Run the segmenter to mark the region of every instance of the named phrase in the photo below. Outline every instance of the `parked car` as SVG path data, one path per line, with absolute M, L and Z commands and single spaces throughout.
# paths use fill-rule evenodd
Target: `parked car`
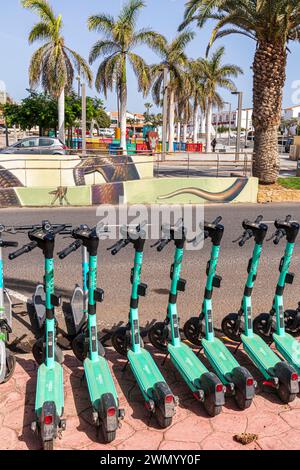
M 57 155 L 65 155 L 67 148 L 58 138 L 44 137 L 27 137 L 29 138 L 22 139 L 14 144 L 1 150 L 0 153 L 5 154 L 34 154 Z

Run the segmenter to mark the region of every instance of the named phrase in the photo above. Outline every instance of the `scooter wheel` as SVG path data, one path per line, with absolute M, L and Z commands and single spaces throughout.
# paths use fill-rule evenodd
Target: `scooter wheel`
M 6 351 L 6 374 L 4 379 L 2 383 L 5 383 L 9 381 L 13 374 L 15 369 L 16 363 L 16 358 L 7 348 Z
M 38 365 L 40 365 L 44 363 L 46 358 L 46 347 L 45 343 L 44 338 L 39 338 L 34 344 L 32 348 L 32 351 L 34 358 Z M 61 364 L 63 363 L 64 359 L 62 350 L 56 345 L 55 348 L 55 361 Z
M 156 408 L 154 412 L 154 415 L 157 421 L 157 422 L 161 429 L 165 429 L 171 426 L 173 418 L 171 417 L 166 417 L 164 416 L 159 408 Z
M 223 332 L 225 336 L 234 341 L 239 343 L 241 340 L 241 332 L 237 330 L 237 323 L 239 319 L 239 315 L 236 313 L 230 313 L 222 320 L 222 324 L 221 327 Z
M 114 348 L 116 352 L 125 357 L 127 357 L 127 353 L 129 348 L 127 332 L 129 330 L 125 327 L 121 327 L 114 331 L 111 338 L 113 348 Z
M 168 335 L 166 335 L 166 324 L 163 322 L 156 322 L 150 329 L 148 333 L 148 336 L 149 340 L 154 347 L 160 351 L 167 353 L 168 349 Z
M 106 444 L 113 442 L 116 438 L 116 431 L 109 431 L 111 432 L 106 431 L 102 426 L 102 431 L 99 430 L 99 440 L 102 440 L 102 437 L 103 436 L 103 439 Z M 100 434 L 102 435 L 101 437 L 100 438 Z
M 297 310 L 286 310 L 285 315 L 285 324 L 286 332 L 296 337 L 299 335 L 300 329 L 300 312 Z
M 255 333 L 261 337 L 264 341 L 268 343 L 272 342 L 273 327 L 272 329 L 271 327 L 271 332 L 269 327 L 270 319 L 270 314 L 266 313 L 262 313 L 255 318 L 253 322 L 253 327 L 254 333 Z
M 201 346 L 201 323 L 199 317 L 191 317 L 185 324 L 183 328 L 184 334 L 186 338 L 187 338 L 189 342 L 196 346 Z
M 291 393 L 287 385 L 281 382 L 280 381 L 279 387 L 277 391 L 279 397 L 284 404 L 286 404 L 290 403 L 294 401 L 297 395 L 295 393 Z
M 52 439 L 50 440 L 44 441 L 43 444 L 43 450 L 48 451 L 53 451 L 54 449 L 54 440 Z
M 74 354 L 79 361 L 83 363 L 86 358 L 88 353 L 85 349 L 85 344 L 86 332 L 82 332 L 77 335 L 73 340 L 71 346 L 72 344 L 72 349 L 74 353 Z M 98 341 L 98 352 L 101 357 L 105 357 L 105 350 L 103 346 L 99 340 Z
M 245 395 L 242 391 L 237 389 L 234 397 L 237 405 L 240 410 L 244 410 L 248 409 L 251 405 L 253 400 L 251 399 L 246 399 Z
M 205 409 L 209 416 L 214 417 L 220 414 L 222 410 L 222 406 L 219 406 L 215 404 L 215 398 L 213 394 L 211 394 L 205 399 L 203 404 Z

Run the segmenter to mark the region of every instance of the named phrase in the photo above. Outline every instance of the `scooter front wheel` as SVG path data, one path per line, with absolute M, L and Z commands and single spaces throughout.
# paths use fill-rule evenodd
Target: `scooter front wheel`
M 186 338 L 187 338 L 189 342 L 196 346 L 201 346 L 201 321 L 199 317 L 191 317 L 185 324 L 183 328 L 184 334 Z
M 222 330 L 226 337 L 227 337 L 233 341 L 237 342 L 241 342 L 241 332 L 239 327 L 238 326 L 238 322 L 240 319 L 239 315 L 236 313 L 230 313 L 222 320 L 222 324 L 221 326 Z
M 111 339 L 113 348 L 114 348 L 116 352 L 125 357 L 127 357 L 127 353 L 129 348 L 128 339 L 128 329 L 125 327 L 121 327 L 116 330 L 112 335 Z
M 285 324 L 286 332 L 296 337 L 299 335 L 300 329 L 300 311 L 298 310 L 287 310 L 285 313 Z
M 16 364 L 16 358 L 7 348 L 6 350 L 6 373 L 3 382 L 4 383 L 8 382 L 12 376 L 14 372 Z
M 34 358 L 38 365 L 40 365 L 44 363 L 46 358 L 46 345 L 44 339 L 45 338 L 39 338 L 34 344 L 32 348 L 32 351 Z M 64 359 L 62 350 L 56 345 L 55 348 L 55 361 L 61 364 L 63 363 Z
M 79 361 L 83 363 L 86 358 L 88 354 L 88 347 L 85 347 L 86 336 L 86 332 L 82 332 L 77 335 L 73 340 L 71 344 L 74 354 Z M 98 353 L 101 357 L 105 357 L 105 350 L 98 338 Z
M 160 351 L 167 353 L 168 349 L 168 334 L 166 334 L 166 330 L 167 326 L 164 322 L 156 322 L 150 329 L 148 333 L 148 336 L 149 340 L 154 347 Z
M 272 342 L 273 327 L 269 324 L 272 322 L 271 315 L 267 313 L 262 313 L 256 317 L 253 322 L 253 327 L 254 333 L 255 333 L 261 337 L 264 341 L 268 343 Z

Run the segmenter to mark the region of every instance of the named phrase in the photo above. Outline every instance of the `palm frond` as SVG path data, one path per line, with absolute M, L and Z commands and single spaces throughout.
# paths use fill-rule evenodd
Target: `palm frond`
M 41 40 L 45 40 L 45 39 L 49 40 L 51 37 L 52 32 L 51 28 L 49 24 L 44 22 L 40 22 L 36 24 L 35 24 L 29 34 L 29 35 L 28 39 L 30 44 L 31 44 L 36 41 Z
M 118 45 L 114 41 L 104 40 L 98 40 L 93 46 L 90 52 L 89 57 L 89 63 L 91 64 L 95 62 L 99 57 L 104 56 L 110 55 L 117 52 L 121 52 L 121 50 Z
M 93 15 L 88 18 L 88 28 L 90 31 L 94 31 L 102 33 L 108 36 L 112 36 L 112 32 L 115 25 L 115 21 L 113 17 L 110 15 L 103 14 L 99 14 L 97 15 Z
M 53 25 L 55 24 L 56 20 L 56 18 L 53 10 L 48 1 L 44 0 L 22 0 L 21 2 L 23 7 L 31 10 L 37 13 L 44 21 L 49 22 Z
M 93 79 L 93 75 L 91 70 L 89 66 L 82 56 L 80 55 L 75 51 L 65 46 L 64 48 L 70 55 L 76 69 L 78 73 L 80 73 L 88 82 L 89 86 L 93 85 L 92 84 Z

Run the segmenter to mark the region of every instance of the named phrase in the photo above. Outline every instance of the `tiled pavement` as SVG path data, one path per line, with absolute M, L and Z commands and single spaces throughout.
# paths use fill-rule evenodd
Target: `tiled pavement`
M 65 411 L 64 416 L 67 420 L 67 428 L 61 440 L 56 440 L 55 449 L 108 450 L 112 449 L 123 450 L 140 449 L 155 450 L 248 449 L 252 450 L 283 449 L 300 449 L 300 398 L 289 405 L 283 405 L 274 394 L 259 391 L 251 408 L 243 412 L 237 409 L 233 399 L 229 397 L 221 415 L 214 418 L 208 418 L 201 405 L 194 400 L 189 391 L 168 360 L 161 368 L 174 393 L 179 396 L 180 400 L 176 416 L 171 427 L 166 430 L 159 430 L 154 419 L 150 421 L 137 386 L 131 391 L 134 381 L 129 368 L 123 373 L 124 360 L 111 350 L 107 353 L 114 375 L 121 405 L 127 411 L 122 427 L 117 434 L 117 439 L 110 445 L 102 444 L 97 438 L 96 431 L 91 421 L 91 409 L 86 384 L 82 382 L 83 368 L 69 351 L 65 352 L 64 374 L 65 394 Z M 0 386 L 0 449 L 40 449 L 40 444 L 30 430 L 30 424 L 34 417 L 33 410 L 34 406 L 36 373 L 37 367 L 30 354 L 17 355 L 17 365 L 13 378 L 6 384 Z M 245 446 L 235 441 L 234 436 L 245 432 L 257 435 L 257 439 Z M 240 352 L 240 360 L 249 367 L 247 358 Z M 158 364 L 161 365 L 161 356 L 155 355 Z

